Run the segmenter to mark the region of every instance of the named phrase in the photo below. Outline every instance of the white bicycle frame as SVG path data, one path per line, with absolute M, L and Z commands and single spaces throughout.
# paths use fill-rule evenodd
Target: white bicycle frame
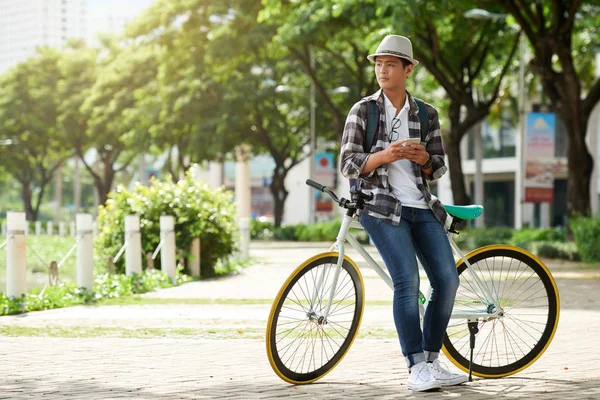
M 388 274 L 372 257 L 349 231 L 349 228 L 365 229 L 357 222 L 353 221 L 352 217 L 344 215 L 336 241 L 330 248 L 331 251 L 337 251 L 339 254 L 336 266 L 325 312 L 323 316 L 327 319 L 336 289 L 345 254 L 345 242 L 348 241 L 353 248 L 360 254 L 367 263 L 387 284 L 393 290 L 393 283 L 391 278 Z M 455 243 L 452 238 L 453 233 L 447 230 L 447 236 L 453 252 L 464 262 L 470 275 L 480 290 L 479 296 L 481 300 L 482 310 L 454 310 L 452 314 L 451 318 L 456 319 L 467 319 L 470 323 L 481 319 L 485 321 L 503 316 L 503 310 L 494 299 L 487 285 L 471 267 L 471 265 L 461 252 Z M 325 274 L 324 268 L 313 291 L 312 305 L 316 302 L 317 291 L 323 282 Z M 421 316 L 424 311 L 423 305 L 421 305 Z M 488 310 L 490 305 L 494 305 L 493 310 Z

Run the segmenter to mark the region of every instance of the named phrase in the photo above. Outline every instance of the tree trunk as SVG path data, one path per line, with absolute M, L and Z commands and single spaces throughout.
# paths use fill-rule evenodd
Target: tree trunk
M 591 210 L 590 191 L 590 185 L 594 162 L 587 148 L 585 140 L 589 115 L 583 111 L 583 103 L 579 78 L 569 55 L 571 51 L 570 44 L 565 41 L 541 40 L 536 49 L 536 55 L 532 63 L 532 67 L 541 77 L 544 90 L 551 100 L 557 114 L 564 122 L 567 132 L 567 155 L 568 159 L 567 194 L 567 215 L 589 215 Z M 553 53 L 559 55 L 562 65 L 562 73 L 555 73 L 551 62 Z
M 31 182 L 21 182 L 22 186 L 22 190 L 23 202 L 26 215 L 26 221 L 37 221 L 37 212 L 34 208 L 32 203 L 32 199 Z
M 448 158 L 448 169 L 449 169 L 454 205 L 467 205 L 471 203 L 471 199 L 467 193 L 463 174 L 460 150 L 460 142 L 463 135 L 460 131 L 460 104 L 452 103 L 449 110 L 450 124 L 450 133 L 444 140 L 446 154 Z
M 273 207 L 274 215 L 274 227 L 280 227 L 282 221 L 284 210 L 285 201 L 289 193 L 286 189 L 284 184 L 285 178 L 287 174 L 287 169 L 279 173 L 277 166 L 274 171 L 272 181 L 270 186 L 270 190 L 273 197 L 274 203 Z
M 104 178 L 103 187 L 99 197 L 100 203 L 102 205 L 106 204 L 107 199 L 112 187 L 115 175 L 114 167 L 107 158 L 104 163 Z
M 587 117 L 577 113 L 570 115 L 566 112 L 560 114 L 567 128 L 568 136 L 568 145 L 567 154 L 568 158 L 567 195 L 567 212 L 568 216 L 579 214 L 584 215 L 589 215 L 591 210 L 590 191 L 591 176 L 593 171 L 594 162 L 585 142 L 585 137 L 587 129 Z
M 214 262 L 208 262 L 208 260 L 204 260 L 201 262 L 200 269 L 200 275 L 202 279 L 214 277 L 216 276 L 216 272 L 214 266 Z M 201 242 L 201 254 L 207 254 L 212 250 L 207 247 L 208 245 L 203 242 Z

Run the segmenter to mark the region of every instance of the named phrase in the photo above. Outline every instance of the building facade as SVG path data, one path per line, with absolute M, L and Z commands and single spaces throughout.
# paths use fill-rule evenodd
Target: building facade
M 69 38 L 85 38 L 86 32 L 87 8 L 87 0 L 0 0 L 0 73 L 4 72 L 16 64 L 34 55 L 38 46 L 60 47 L 64 45 Z
M 517 228 L 521 226 L 538 227 L 566 226 L 567 200 L 567 148 L 568 142 L 566 126 L 556 117 L 553 169 L 552 173 L 554 180 L 551 202 L 541 203 L 528 203 L 524 201 L 523 194 L 516 184 L 524 168 L 517 149 L 520 136 L 518 126 L 504 121 L 494 123 L 486 122 L 481 126 L 481 163 L 477 162 L 478 134 L 476 130 L 465 137 L 461 143 L 462 166 L 467 189 L 474 202 L 479 202 L 484 205 L 484 224 L 488 226 L 508 226 Z M 600 215 L 600 142 L 599 138 L 600 128 L 600 103 L 592 114 L 588 123 L 587 141 L 588 149 L 594 160 L 594 168 L 590 188 L 591 215 Z M 449 177 L 447 173 L 435 186 L 434 191 L 444 204 L 453 204 Z M 481 179 L 482 194 L 477 195 L 478 179 Z M 519 220 L 518 206 L 521 207 Z

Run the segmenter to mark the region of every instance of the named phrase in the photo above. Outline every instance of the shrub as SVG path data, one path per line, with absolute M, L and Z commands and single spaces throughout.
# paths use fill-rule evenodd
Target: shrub
M 341 225 L 341 221 L 338 219 L 326 222 L 322 222 L 306 225 L 297 225 L 295 229 L 297 240 L 302 241 L 335 241 L 338 232 Z
M 124 242 L 124 216 L 135 214 L 139 215 L 142 234 L 142 245 L 144 253 L 153 252 L 160 241 L 160 215 L 172 215 L 175 220 L 176 246 L 189 256 L 189 247 L 194 237 L 201 237 L 201 256 L 202 276 L 211 276 L 215 274 L 214 267 L 220 259 L 227 258 L 237 249 L 237 238 L 236 212 L 231 193 L 208 188 L 206 184 L 195 180 L 193 173 L 189 172 L 184 179 L 176 183 L 168 176 L 164 181 L 152 179 L 150 186 L 137 185 L 130 191 L 120 187 L 110 194 L 106 205 L 100 207 L 98 219 L 99 235 L 96 241 L 97 251 L 101 254 L 115 255 Z M 117 272 L 124 272 L 124 260 L 120 259 L 115 267 Z M 160 267 L 160 262 L 157 258 L 156 268 Z
M 542 241 L 546 242 L 555 241 L 566 241 L 566 233 L 564 228 L 558 227 L 556 228 L 524 228 L 518 231 L 514 231 L 510 240 L 510 243 L 516 246 L 523 247 L 526 243 L 534 241 Z
M 573 233 L 579 254 L 582 260 L 586 262 L 595 262 L 600 261 L 600 218 L 582 217 L 576 217 L 569 220 L 569 226 Z
M 275 228 L 274 229 L 274 239 L 276 240 L 287 241 L 293 241 L 297 240 L 295 226 L 289 225 L 287 226 L 282 226 Z
M 580 259 L 577 247 L 574 242 L 546 241 L 528 241 L 519 246 L 529 251 L 538 257 L 556 259 L 560 259 L 573 261 L 577 261 Z
M 322 241 L 331 242 L 335 241 L 341 225 L 341 220 L 337 219 L 331 221 L 312 224 L 302 224 L 290 225 L 274 228 L 272 223 L 253 220 L 251 222 L 251 231 L 252 239 L 259 240 L 307 241 Z M 360 243 L 369 243 L 368 234 L 363 230 L 351 229 L 351 232 Z
M 111 298 L 117 298 L 133 294 L 141 294 L 161 288 L 173 286 L 173 284 L 168 276 L 157 270 L 146 270 L 140 275 L 134 274 L 133 276 L 101 274 L 95 277 L 94 290 L 88 291 L 82 288 L 78 288 L 76 284 L 71 282 L 61 283 L 56 286 L 49 286 L 42 290 L 37 288 L 17 298 L 9 297 L 4 293 L 0 292 L 0 315 L 13 314 L 59 308 L 83 304 L 88 304 Z M 181 274 L 179 270 L 174 284 L 179 285 L 192 279 L 187 276 Z
M 262 222 L 255 219 L 251 219 L 250 223 L 251 239 L 258 240 L 269 240 L 273 239 L 274 233 L 274 224 L 270 222 Z
M 467 249 L 475 249 L 484 246 L 495 244 L 508 244 L 511 240 L 513 229 L 506 227 L 489 227 L 491 228 L 470 229 L 466 229 L 460 232 L 461 233 L 453 238 L 459 247 Z

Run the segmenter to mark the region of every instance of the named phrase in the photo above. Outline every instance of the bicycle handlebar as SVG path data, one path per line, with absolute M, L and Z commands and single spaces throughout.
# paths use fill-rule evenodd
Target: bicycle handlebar
M 317 182 L 310 179 L 307 179 L 306 182 L 307 185 L 312 187 L 323 192 L 326 187 L 327 186 L 322 185 Z
M 372 205 L 361 201 L 360 202 L 352 202 L 344 198 L 340 199 L 338 197 L 334 192 L 324 185 L 310 179 L 307 179 L 306 182 L 307 185 L 326 193 L 340 206 L 346 208 L 363 208 L 368 210 L 388 217 L 391 213 L 378 207 Z M 366 195 L 361 192 L 362 196 L 368 201 L 372 200 L 373 196 L 372 194 Z

